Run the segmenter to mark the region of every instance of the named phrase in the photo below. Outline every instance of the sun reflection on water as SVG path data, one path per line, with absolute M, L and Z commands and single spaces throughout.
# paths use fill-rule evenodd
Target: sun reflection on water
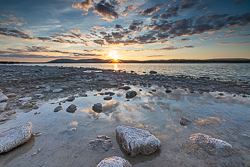
M 118 65 L 117 63 L 114 63 L 114 71 L 118 71 L 119 70 Z

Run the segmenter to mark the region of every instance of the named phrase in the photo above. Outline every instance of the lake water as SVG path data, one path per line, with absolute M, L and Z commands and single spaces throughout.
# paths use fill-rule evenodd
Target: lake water
M 117 63 L 119 64 L 113 63 L 51 63 L 49 64 L 24 64 L 27 65 L 37 65 L 41 66 L 45 65 L 49 66 L 53 66 L 76 67 L 91 67 L 95 68 L 106 69 L 123 70 L 128 72 L 133 71 L 139 74 L 143 74 L 143 72 L 150 73 L 148 72 L 152 70 L 157 71 L 158 74 L 170 75 L 171 76 L 181 75 L 197 77 L 203 77 L 218 78 L 224 80 L 238 80 L 240 79 L 244 81 L 250 81 L 250 63 L 199 63 L 195 64 L 189 63 L 182 63 L 180 64 L 176 63 L 170 64 L 172 63 L 156 63 L 158 64 L 150 63 Z

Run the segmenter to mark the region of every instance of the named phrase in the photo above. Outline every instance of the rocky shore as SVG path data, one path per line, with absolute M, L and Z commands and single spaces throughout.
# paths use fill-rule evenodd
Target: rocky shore
M 162 87 L 164 87 L 169 90 L 174 89 L 181 88 L 191 92 L 197 92 L 201 93 L 206 92 L 226 92 L 230 93 L 234 96 L 241 96 L 246 97 L 250 95 L 250 83 L 247 81 L 222 81 L 218 79 L 211 79 L 207 77 L 194 77 L 178 75 L 180 76 L 170 76 L 158 74 L 156 71 L 152 71 L 148 74 L 143 75 L 139 75 L 132 71 L 120 71 L 106 70 L 91 68 L 58 67 L 40 66 L 30 66 L 8 65 L 0 65 L 0 90 L 0 122 L 3 122 L 14 117 L 16 113 L 24 111 L 25 112 L 38 108 L 47 101 L 58 98 L 66 97 L 77 94 L 84 94 L 84 92 L 91 90 L 96 90 L 100 91 L 103 89 L 114 87 L 120 87 L 126 84 L 135 85 L 139 85 L 143 87 L 150 87 L 156 85 Z M 223 94 L 218 94 L 219 96 Z

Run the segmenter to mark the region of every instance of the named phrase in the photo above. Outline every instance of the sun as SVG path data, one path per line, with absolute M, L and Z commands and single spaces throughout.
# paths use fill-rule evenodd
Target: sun
M 109 58 L 113 59 L 114 62 L 119 62 L 117 61 L 121 58 L 117 55 L 117 51 L 114 50 L 110 52 L 108 56 Z

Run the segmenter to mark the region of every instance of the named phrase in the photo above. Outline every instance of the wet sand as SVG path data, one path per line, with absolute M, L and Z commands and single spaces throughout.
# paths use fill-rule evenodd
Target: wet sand
M 18 96 L 9 99 L 8 106 L 1 116 L 13 110 L 17 111 L 1 123 L 1 130 L 22 122 L 33 122 L 33 133 L 42 132 L 40 136 L 35 136 L 27 143 L 7 153 L 0 155 L 0 166 L 96 166 L 102 159 L 112 156 L 119 156 L 126 159 L 135 167 L 144 166 L 240 166 L 250 166 L 250 146 L 249 142 L 250 136 L 249 126 L 250 120 L 250 101 L 248 84 L 240 85 L 232 81 L 223 82 L 204 78 L 195 78 L 153 75 L 146 75 L 140 76 L 134 73 L 114 72 L 110 70 L 103 70 L 103 75 L 110 79 L 106 81 L 98 81 L 94 72 L 84 69 L 49 67 L 21 67 L 15 68 L 16 72 L 4 72 L 0 74 L 11 74 L 16 78 L 20 70 L 31 71 L 31 69 L 41 68 L 38 76 L 43 76 L 40 72 L 49 73 L 48 78 L 41 79 L 29 77 L 23 77 L 17 82 L 2 76 L 1 89 L 4 94 L 14 93 Z M 161 149 L 149 156 L 140 156 L 132 158 L 124 153 L 117 143 L 115 136 L 115 128 L 122 124 L 148 130 L 162 141 Z M 194 144 L 189 138 L 193 133 L 204 133 L 213 137 L 221 139 L 233 145 L 234 153 L 228 157 L 220 157 L 209 154 Z M 99 135 L 107 135 L 111 140 L 114 147 L 106 152 L 102 149 L 94 150 L 89 149 L 89 142 Z M 22 109 L 17 103 L 19 97 L 32 97 L 39 92 L 46 96 L 42 99 L 35 99 L 40 108 L 37 109 L 28 108 Z M 125 97 L 126 91 L 118 88 L 122 83 L 129 84 L 137 92 L 137 96 L 128 101 Z M 51 90 L 65 86 L 69 88 L 59 93 L 45 92 L 36 85 L 50 85 Z M 115 93 L 112 100 L 108 101 L 103 100 L 103 96 L 97 93 L 110 91 Z M 92 106 L 97 102 L 102 103 L 104 108 L 102 113 L 97 113 L 92 110 Z M 179 120 L 182 115 L 193 122 L 187 126 L 181 126 Z M 69 113 L 65 110 L 71 104 L 77 105 L 76 113 Z M 73 95 L 78 97 L 72 102 L 63 102 L 67 97 Z M 54 113 L 54 108 L 58 106 L 60 102 L 64 110 Z M 87 75 L 87 78 L 78 79 L 78 75 Z M 63 75 L 64 77 L 55 78 L 54 72 L 58 72 L 56 76 Z M 166 88 L 171 89 L 172 93 L 165 93 Z M 83 93 L 87 93 L 88 97 L 79 97 Z M 68 75 L 63 74 L 72 72 L 76 72 Z M 29 88 L 22 91 L 23 87 Z M 1 71 L 5 70 L 1 65 Z M 223 91 L 223 95 L 217 95 Z M 13 89 L 10 93 L 9 88 Z

